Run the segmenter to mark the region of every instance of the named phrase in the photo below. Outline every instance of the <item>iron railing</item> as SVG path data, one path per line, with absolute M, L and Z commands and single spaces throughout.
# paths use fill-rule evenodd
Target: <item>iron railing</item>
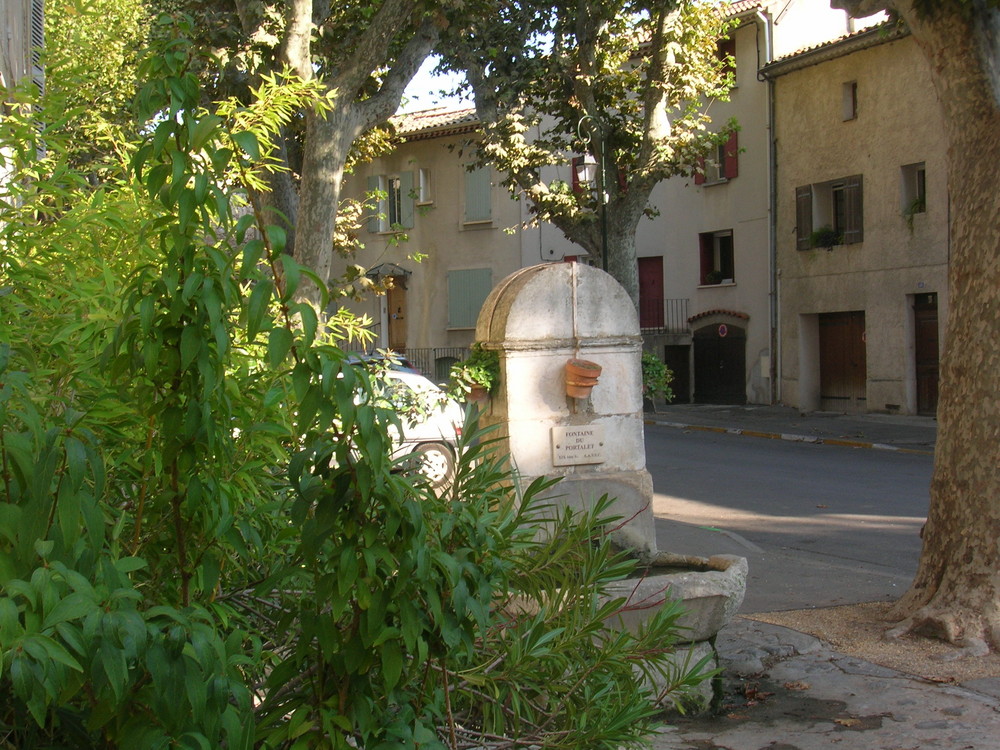
M 642 333 L 665 333 L 680 334 L 689 332 L 688 315 L 688 299 L 647 299 L 640 300 L 640 327 Z
M 427 377 L 435 382 L 442 383 L 447 381 L 451 365 L 468 357 L 469 349 L 465 347 L 436 347 L 432 348 L 406 348 L 405 357 Z

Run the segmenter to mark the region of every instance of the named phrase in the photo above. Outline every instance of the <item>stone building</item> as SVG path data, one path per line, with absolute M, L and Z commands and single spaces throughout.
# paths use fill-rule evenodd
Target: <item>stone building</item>
M 944 130 L 926 62 L 911 36 L 887 25 L 778 60 L 762 70 L 774 82 L 777 192 L 776 230 L 778 267 L 780 402 L 806 410 L 934 414 L 937 400 L 937 361 L 947 308 L 948 234 L 948 191 Z
M 737 26 L 719 50 L 735 59 L 736 85 L 729 100 L 710 103 L 714 126 L 723 129 L 732 118 L 740 124 L 725 145 L 706 159 L 703 175 L 690 179 L 676 178 L 659 184 L 650 199 L 659 216 L 639 224 L 636 239 L 640 285 L 639 319 L 645 348 L 663 358 L 675 373 L 674 391 L 678 401 L 766 404 L 780 402 L 820 409 L 818 353 L 804 369 L 818 397 L 801 400 L 798 379 L 798 312 L 787 296 L 789 276 L 802 277 L 801 271 L 781 268 L 787 262 L 799 263 L 811 253 L 779 255 L 787 245 L 787 187 L 777 181 L 790 179 L 790 163 L 814 164 L 813 141 L 828 142 L 835 152 L 843 130 L 826 126 L 822 110 L 802 109 L 789 82 L 812 67 L 809 102 L 827 85 L 825 68 L 813 65 L 815 50 L 839 50 L 849 57 L 882 34 L 855 30 L 878 23 L 882 17 L 857 21 L 830 7 L 828 0 L 740 0 L 727 7 Z M 382 222 L 371 221 L 362 239 L 367 247 L 358 260 L 373 275 L 392 275 L 398 282 L 388 297 L 367 301 L 355 309 L 372 317 L 380 346 L 403 350 L 429 375 L 439 378 L 472 340 L 475 313 L 491 286 L 516 268 L 577 258 L 582 252 L 550 224 L 525 228 L 526 207 L 512 200 L 489 169 L 470 173 L 464 168 L 477 136 L 474 112 L 433 110 L 405 115 L 396 120 L 401 142 L 391 154 L 359 168 L 344 191 L 355 198 L 376 187 L 385 191 Z M 908 233 L 902 240 L 913 244 L 927 218 L 914 214 L 902 223 Z M 796 187 L 857 174 L 857 170 L 802 176 Z M 816 133 L 781 134 L 791 112 L 797 128 L 815 122 Z M 899 411 L 914 411 L 902 396 L 880 396 L 879 410 L 896 403 Z M 819 331 L 819 314 L 864 308 L 834 306 L 802 321 Z M 552 166 L 550 177 L 572 182 L 571 166 Z M 411 240 L 395 246 L 391 224 L 402 224 Z M 870 109 L 867 120 L 882 122 L 899 115 L 891 107 L 880 114 Z M 406 257 L 415 251 L 428 255 L 419 265 Z M 804 346 L 819 350 L 818 334 Z M 827 408 L 864 408 L 845 402 Z M 841 148 L 841 158 L 858 150 Z

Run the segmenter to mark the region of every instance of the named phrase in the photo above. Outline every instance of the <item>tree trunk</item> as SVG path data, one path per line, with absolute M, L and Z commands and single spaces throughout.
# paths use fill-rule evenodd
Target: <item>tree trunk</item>
M 997 69 L 996 29 L 1000 26 L 1000 12 L 980 7 L 966 19 L 955 7 L 930 18 L 915 15 L 907 1 L 896 4 L 927 58 L 942 107 L 949 144 L 949 179 L 951 206 L 950 311 L 941 368 L 939 429 L 928 519 L 923 534 L 924 545 L 917 574 L 909 590 L 893 609 L 897 618 L 906 618 L 890 634 L 912 631 L 929 633 L 982 652 L 1000 647 L 1000 362 L 1000 202 L 998 167 L 1000 163 L 1000 111 L 997 100 L 998 82 L 988 71 Z

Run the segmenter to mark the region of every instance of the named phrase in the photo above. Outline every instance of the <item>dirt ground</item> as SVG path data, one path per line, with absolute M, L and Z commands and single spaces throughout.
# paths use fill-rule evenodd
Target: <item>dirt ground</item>
M 745 618 L 783 626 L 815 636 L 830 643 L 836 651 L 858 657 L 867 661 L 937 682 L 952 682 L 961 683 L 969 680 L 1000 677 L 1000 654 L 994 652 L 985 657 L 957 658 L 961 653 L 960 649 L 940 640 L 918 636 L 906 636 L 895 641 L 885 640 L 881 634 L 894 624 L 886 619 L 891 602 L 873 602 L 839 607 L 740 615 Z

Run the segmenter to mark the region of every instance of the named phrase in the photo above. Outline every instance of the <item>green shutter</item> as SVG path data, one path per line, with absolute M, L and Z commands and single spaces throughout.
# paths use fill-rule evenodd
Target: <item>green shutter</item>
M 414 174 L 411 170 L 399 174 L 400 208 L 400 217 L 399 222 L 401 226 L 408 229 L 414 227 Z
M 465 223 L 473 222 L 488 221 L 492 220 L 491 201 L 491 171 L 489 167 L 481 167 L 465 173 L 465 215 L 464 219 Z
M 448 272 L 448 328 L 474 328 L 480 311 L 485 300 L 492 288 L 491 269 L 468 269 Z
M 367 193 L 365 201 L 365 208 L 369 215 L 367 223 L 368 231 L 373 234 L 380 232 L 380 223 L 378 215 L 381 201 L 373 197 L 373 193 L 379 189 L 379 178 L 376 174 L 367 178 Z

